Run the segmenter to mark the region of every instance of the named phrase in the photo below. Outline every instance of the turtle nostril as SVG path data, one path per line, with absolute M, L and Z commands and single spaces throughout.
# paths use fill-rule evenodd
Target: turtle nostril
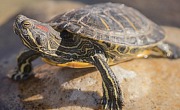
M 26 16 L 22 15 L 18 15 L 15 20 L 15 21 L 19 26 L 23 21 L 28 19 Z

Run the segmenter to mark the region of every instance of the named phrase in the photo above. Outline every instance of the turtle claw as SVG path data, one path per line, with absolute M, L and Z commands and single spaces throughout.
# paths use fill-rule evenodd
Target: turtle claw
M 178 54 L 174 53 L 168 56 L 169 59 L 175 59 L 180 58 L 180 56 Z
M 30 75 L 29 73 L 27 74 L 19 72 L 21 71 L 16 70 L 14 74 L 12 74 L 11 79 L 18 81 L 22 80 L 26 80 Z
M 17 73 L 19 74 L 13 74 L 11 78 L 12 79 L 17 81 L 22 80 L 28 79 L 27 78 L 28 76 L 21 74 Z
M 170 59 L 176 59 L 180 58 L 180 48 L 173 46 L 175 47 L 171 48 L 171 54 L 167 57 Z
M 108 103 L 107 99 L 105 98 L 107 97 L 103 97 L 101 102 L 103 110 L 107 109 Z

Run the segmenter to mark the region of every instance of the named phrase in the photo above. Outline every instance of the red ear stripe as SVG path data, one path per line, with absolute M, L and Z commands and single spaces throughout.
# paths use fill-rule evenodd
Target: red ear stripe
M 44 26 L 40 25 L 37 25 L 35 26 L 43 31 L 48 32 L 48 28 Z

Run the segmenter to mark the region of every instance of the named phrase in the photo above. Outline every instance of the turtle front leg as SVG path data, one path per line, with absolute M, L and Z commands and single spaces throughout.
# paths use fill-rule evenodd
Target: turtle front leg
M 39 55 L 39 54 L 32 50 L 26 50 L 22 52 L 17 59 L 17 63 L 18 67 L 17 66 L 15 73 L 10 77 L 14 80 L 22 80 L 28 78 L 28 75 L 29 77 L 32 70 L 32 66 L 31 62 L 40 56 Z
M 102 101 L 103 109 L 106 109 L 107 107 L 111 110 L 122 110 L 123 103 L 121 90 L 117 79 L 115 75 L 111 69 L 108 65 L 106 61 L 103 59 L 102 55 L 96 54 L 96 55 L 91 57 L 92 61 L 92 62 L 100 72 L 102 77 L 103 83 L 102 81 L 103 93 Z

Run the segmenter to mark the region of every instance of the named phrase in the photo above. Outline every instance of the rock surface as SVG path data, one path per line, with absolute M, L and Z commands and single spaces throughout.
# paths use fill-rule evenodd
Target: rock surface
M 18 82 L 13 81 L 6 76 L 14 69 L 11 63 L 15 60 L 13 56 L 9 61 L 5 62 L 7 64 L 0 65 L 0 103 L 0 110 L 17 110 L 22 109 L 27 110 L 32 109 L 37 110 L 41 109 L 68 110 L 96 110 L 100 108 L 99 102 L 102 95 L 101 80 L 100 73 L 93 68 L 80 69 L 62 68 L 46 64 L 42 64 L 34 68 L 34 72 L 35 76 L 27 80 Z M 161 58 L 152 58 L 150 59 L 137 59 L 127 62 L 122 63 L 111 67 L 120 81 L 123 92 L 124 98 L 124 110 L 179 110 L 180 106 L 180 67 L 180 60 L 172 60 Z M 165 27 L 168 37 L 169 35 L 168 41 L 169 41 L 180 46 L 179 42 L 180 38 L 178 35 L 180 35 L 180 29 L 176 28 Z M 125 68 L 120 70 L 120 67 Z

